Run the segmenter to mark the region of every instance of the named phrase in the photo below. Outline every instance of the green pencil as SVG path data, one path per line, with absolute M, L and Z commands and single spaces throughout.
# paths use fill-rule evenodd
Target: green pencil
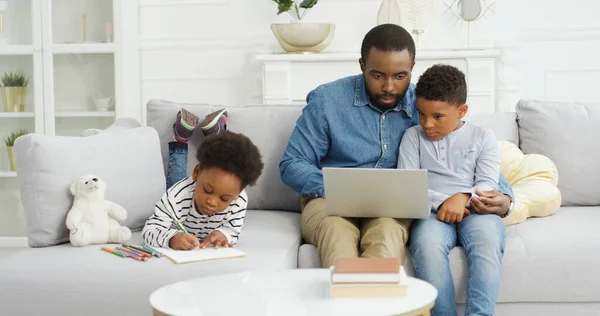
M 175 222 L 180 229 L 187 234 L 188 234 L 187 230 L 185 228 L 182 224 L 176 217 L 174 213 L 169 209 L 163 201 L 161 201 L 166 210 L 169 215 Z

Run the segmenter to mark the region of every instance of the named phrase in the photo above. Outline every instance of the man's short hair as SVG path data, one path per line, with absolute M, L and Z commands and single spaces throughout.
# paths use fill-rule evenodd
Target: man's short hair
M 362 43 L 361 52 L 361 58 L 365 64 L 370 50 L 374 47 L 379 50 L 388 52 L 395 51 L 400 52 L 407 49 L 413 63 L 415 59 L 415 44 L 413 39 L 409 32 L 408 32 L 401 26 L 394 24 L 382 24 L 371 29 L 365 36 Z

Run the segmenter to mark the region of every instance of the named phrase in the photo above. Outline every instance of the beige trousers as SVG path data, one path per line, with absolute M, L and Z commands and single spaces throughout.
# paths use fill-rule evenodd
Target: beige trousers
M 309 243 L 315 245 L 318 249 L 322 267 L 327 268 L 334 264 L 338 258 L 353 257 L 399 257 L 403 262 L 405 251 L 405 246 L 408 239 L 408 231 L 411 220 L 400 220 L 389 218 L 346 218 L 335 216 L 327 216 L 327 208 L 326 199 L 302 197 L 301 203 L 302 207 L 301 226 L 303 238 Z

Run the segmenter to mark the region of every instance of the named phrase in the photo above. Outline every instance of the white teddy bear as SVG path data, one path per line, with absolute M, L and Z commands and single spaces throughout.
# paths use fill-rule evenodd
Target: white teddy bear
M 106 183 L 93 175 L 89 175 L 81 177 L 70 185 L 70 190 L 74 197 L 74 202 L 66 217 L 66 225 L 70 232 L 70 241 L 73 246 L 85 246 L 91 244 L 121 243 L 130 239 L 131 235 L 130 229 L 119 224 L 116 220 L 123 221 L 127 219 L 127 212 L 123 207 L 113 202 L 104 200 L 106 188 Z

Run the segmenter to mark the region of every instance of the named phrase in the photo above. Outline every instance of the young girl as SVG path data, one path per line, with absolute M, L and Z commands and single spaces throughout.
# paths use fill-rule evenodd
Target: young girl
M 243 227 L 248 198 L 244 188 L 249 185 L 254 185 L 262 172 L 263 164 L 261 155 L 257 147 L 244 135 L 223 130 L 218 133 L 207 136 L 197 150 L 196 157 L 198 162 L 192 174 L 171 186 L 156 205 L 153 215 L 146 221 L 142 234 L 143 243 L 149 246 L 170 248 L 178 250 L 189 250 L 199 247 L 204 248 L 211 245 L 218 247 L 227 247 L 235 245 Z M 173 214 L 181 222 L 187 233 L 179 229 L 169 214 Z

